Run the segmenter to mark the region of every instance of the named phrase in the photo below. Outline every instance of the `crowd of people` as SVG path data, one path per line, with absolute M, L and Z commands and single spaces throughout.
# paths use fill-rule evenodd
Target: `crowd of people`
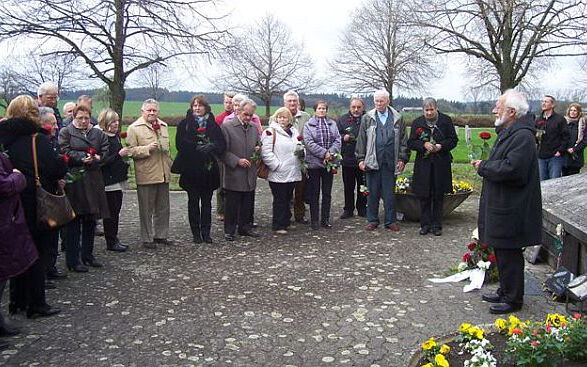
M 413 121 L 409 136 L 402 115 L 391 106 L 389 93 L 378 89 L 373 96 L 374 108 L 367 111 L 363 99 L 351 98 L 348 112 L 335 121 L 328 117 L 328 102 L 320 100 L 315 103 L 313 116 L 302 110 L 300 97 L 294 90 L 283 94 L 284 105 L 270 117 L 268 127 L 263 130 L 254 101 L 244 95 L 225 93 L 223 113 L 214 116 L 205 97 L 195 95 L 176 131 L 177 157 L 172 161 L 168 125 L 159 118 L 159 102 L 150 98 L 141 105 L 141 116 L 122 133 L 119 114 L 110 109 L 102 110 L 96 120 L 92 115 L 92 97 L 80 96 L 77 102 L 63 105 L 63 119 L 57 107 L 58 86 L 48 81 L 38 88 L 37 100 L 23 94 L 12 100 L 0 125 L 0 139 L 4 152 L 0 155 L 1 235 L 0 296 L 10 278 L 9 314 L 25 313 L 28 318 L 52 316 L 61 310 L 46 303 L 45 290 L 56 286 L 52 280 L 68 276 L 57 267 L 60 238 L 69 271 L 84 273 L 91 267 L 103 267 L 93 254 L 97 219 L 102 219 L 107 250 L 123 252 L 129 248 L 118 239 L 119 216 L 132 162 L 136 181 L 141 245 L 150 250 L 174 242 L 169 237 L 169 186 L 172 172 L 179 175 L 179 186 L 187 192 L 189 223 L 194 243 L 212 243 L 212 196 L 217 190 L 217 219 L 223 221 L 225 241 L 235 241 L 238 236 L 259 237 L 254 211 L 258 172 L 265 168 L 273 199 L 271 230 L 282 236 L 296 226 L 308 225 L 313 231 L 332 228 L 331 216 L 333 176 L 341 169 L 344 188 L 344 206 L 340 218 L 366 217 L 366 230 L 375 231 L 380 226 L 379 203 L 383 200 L 383 228 L 394 233 L 400 230 L 394 206 L 395 181 L 410 159 L 410 151 L 416 152 L 411 190 L 421 201 L 420 235 L 442 236 L 442 211 L 444 195 L 452 191 L 451 152 L 459 141 L 450 117 L 438 111 L 437 101 L 430 97 L 423 100 L 423 115 Z M 523 271 L 520 276 L 521 247 L 533 244 L 542 219 L 532 214 L 495 209 L 497 204 L 508 205 L 513 197 L 520 201 L 519 207 L 540 211 L 540 191 L 533 178 L 547 179 L 580 172 L 587 135 L 581 104 L 571 103 L 564 117 L 554 112 L 555 98 L 545 95 L 538 119 L 528 113 L 527 103 L 518 92 L 507 92 L 496 103 L 496 127 L 499 137 L 488 160 L 471 162 L 484 180 L 479 219 L 480 239 L 495 246 L 500 273 L 509 274 L 505 279 L 515 279 L 514 285 L 504 280 L 497 294 L 485 297 L 487 301 L 505 303 L 492 311 L 509 312 L 522 306 Z M 42 228 L 37 224 L 33 143 L 36 144 L 40 182 L 44 190 L 56 194 L 64 190 L 77 216 L 61 228 Z M 18 332 L 6 324 L 0 312 L 0 337 Z

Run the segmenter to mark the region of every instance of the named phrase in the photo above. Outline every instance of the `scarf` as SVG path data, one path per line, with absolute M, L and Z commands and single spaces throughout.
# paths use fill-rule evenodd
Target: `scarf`
M 567 124 L 575 123 L 575 121 L 578 125 L 578 133 L 577 140 L 575 144 L 579 144 L 583 139 L 585 132 L 585 122 L 584 117 L 582 117 L 578 119 L 571 119 L 570 117 L 566 116 L 565 117 Z
M 334 143 L 334 139 L 330 131 L 326 118 L 322 117 L 316 117 L 317 125 L 317 132 L 318 144 L 324 148 L 328 150 L 332 145 Z

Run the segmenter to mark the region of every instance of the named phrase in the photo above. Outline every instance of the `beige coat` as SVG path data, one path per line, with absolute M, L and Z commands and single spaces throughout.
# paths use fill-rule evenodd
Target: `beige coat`
M 135 165 L 136 185 L 142 185 L 164 183 L 169 183 L 171 174 L 170 170 L 171 162 L 168 127 L 165 122 L 158 120 L 161 127 L 157 133 L 150 124 L 141 117 L 130 125 L 127 131 L 127 142 L 131 152 Z M 161 149 L 149 150 L 148 145 L 153 142 L 158 142 Z

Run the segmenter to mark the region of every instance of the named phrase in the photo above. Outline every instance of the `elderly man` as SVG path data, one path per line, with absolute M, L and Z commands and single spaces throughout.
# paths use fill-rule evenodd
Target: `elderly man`
M 496 304 L 490 307 L 490 312 L 494 314 L 510 313 L 521 309 L 523 303 L 524 287 L 524 266 L 523 247 L 537 244 L 541 242 L 542 215 L 541 194 L 538 169 L 537 152 L 535 142 L 535 129 L 532 122 L 532 116 L 527 113 L 529 106 L 524 96 L 517 91 L 507 90 L 497 101 L 493 112 L 496 117 L 495 124 L 499 131 L 497 140 L 487 160 L 475 160 L 470 162 L 484 180 L 479 205 L 478 227 L 480 243 L 487 244 L 494 248 L 499 275 L 500 285 L 495 294 L 482 295 L 483 300 Z
M 365 176 L 363 171 L 358 168 L 355 150 L 356 146 L 356 138 L 358 135 L 361 119 L 365 112 L 365 107 L 364 102 L 361 98 L 355 97 L 350 100 L 349 112 L 341 116 L 337 123 L 342 140 L 341 155 L 342 153 L 342 176 L 344 188 L 344 205 L 343 212 L 340 218 L 345 219 L 354 216 L 355 205 L 359 216 L 366 217 L 366 197 L 360 191 L 360 186 L 365 184 Z M 355 187 L 357 197 L 355 202 Z
M 74 107 L 75 109 L 76 103 L 72 102 L 68 102 L 64 104 L 63 107 L 64 118 L 72 118 L 73 111 Z
M 169 187 L 171 158 L 170 156 L 168 127 L 166 123 L 158 118 L 159 114 L 159 103 L 153 99 L 148 99 L 143 102 L 141 110 L 141 117 L 130 125 L 127 131 L 127 141 L 131 155 L 134 161 L 136 178 L 140 221 L 140 234 L 144 247 L 154 249 L 160 244 L 169 245 L 173 243 L 168 239 L 170 210 L 169 197 Z
M 380 199 L 383 199 L 385 216 L 384 227 L 391 231 L 399 231 L 399 226 L 394 208 L 394 194 L 396 173 L 401 173 L 409 159 L 410 153 L 407 147 L 407 136 L 405 132 L 405 124 L 400 113 L 391 107 L 389 93 L 385 90 L 377 90 L 374 94 L 374 101 L 375 107 L 363 116 L 357 139 L 356 151 L 359 168 L 366 173 L 367 186 L 370 193 L 368 197 L 367 208 L 368 230 L 376 230 L 379 224 L 378 212 Z
M 538 156 L 540 180 L 546 180 L 562 176 L 562 170 L 565 160 L 564 154 L 567 149 L 567 143 L 569 139 L 569 133 L 567 123 L 564 117 L 554 111 L 556 104 L 554 97 L 547 95 L 543 98 L 541 105 L 542 112 L 536 120 L 536 126 L 538 130 L 537 138 L 538 142 Z
M 226 117 L 233 113 L 233 98 L 236 94 L 233 92 L 225 92 L 223 97 L 223 101 L 224 111 L 215 117 L 215 121 L 218 125 L 222 125 L 223 122 Z
M 456 147 L 458 140 L 451 118 L 447 115 L 438 112 L 436 99 L 426 98 L 423 102 L 424 115 L 414 120 L 411 127 L 410 137 L 407 144 L 410 149 L 417 152 L 414 168 L 413 179 L 411 186 L 412 191 L 420 200 L 421 215 L 420 220 L 420 235 L 425 235 L 431 231 L 436 237 L 442 235 L 442 216 L 444 193 L 452 193 L 452 175 L 451 166 L 452 156 L 450 151 Z
M 62 128 L 64 125 L 63 121 L 58 109 L 57 104 L 59 100 L 58 86 L 54 82 L 48 81 L 43 83 L 39 86 L 37 91 L 38 101 L 39 107 L 49 107 L 53 109 L 56 120 L 57 120 L 58 130 Z
M 238 107 L 238 113 L 236 118 L 224 122 L 221 127 L 226 141 L 226 150 L 223 156 L 223 161 L 225 165 L 224 182 L 225 197 L 224 201 L 225 207 L 224 228 L 226 241 L 235 241 L 235 232 L 238 225 L 238 232 L 240 236 L 260 237 L 257 233 L 252 231 L 254 196 L 256 186 L 257 176 L 255 164 L 249 159 L 258 148 L 259 138 L 255 127 L 250 124 L 256 107 L 255 102 L 246 98 Z
M 292 114 L 293 118 L 294 118 L 293 125 L 300 134 L 302 134 L 306 122 L 310 119 L 310 115 L 300 109 L 300 97 L 295 91 L 291 90 L 283 94 L 284 107 L 288 108 Z M 305 217 L 306 209 L 304 199 L 304 189 L 306 181 L 306 178 L 303 174 L 302 180 L 295 185 L 294 192 L 294 218 L 297 223 L 309 224 L 309 221 Z

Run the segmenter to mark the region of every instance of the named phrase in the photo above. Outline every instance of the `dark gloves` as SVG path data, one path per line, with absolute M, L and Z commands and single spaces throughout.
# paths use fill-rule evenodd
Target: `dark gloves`
M 196 150 L 199 153 L 207 154 L 211 154 L 214 150 L 215 146 L 213 143 L 206 143 L 208 144 L 203 144 L 197 145 Z

